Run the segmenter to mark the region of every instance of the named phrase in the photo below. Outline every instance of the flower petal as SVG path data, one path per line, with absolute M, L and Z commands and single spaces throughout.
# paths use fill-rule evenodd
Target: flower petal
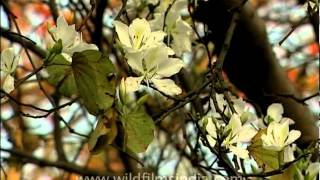
M 239 115 L 235 113 L 231 116 L 231 117 L 229 122 L 227 126 L 226 125 L 226 130 L 230 130 L 235 133 L 236 133 L 240 130 L 242 125 L 241 126 L 241 121 Z
M 149 37 L 148 38 L 145 43 L 145 47 L 151 47 L 157 45 L 161 45 L 159 44 L 163 43 L 163 40 L 166 35 L 166 33 L 162 31 L 153 31 L 155 32 L 151 32 Z
M 1 53 L 1 71 L 2 71 L 9 74 L 15 71 L 16 68 L 20 59 L 20 57 L 19 55 L 15 55 L 14 48 L 5 48 Z
M 301 136 L 301 132 L 297 130 L 291 130 L 289 133 L 288 137 L 285 143 L 285 145 L 288 145 L 292 143 L 296 140 Z
M 270 105 L 267 110 L 267 115 L 271 117 L 275 122 L 280 122 L 281 118 L 282 120 L 282 115 L 284 112 L 284 110 L 282 104 L 278 103 L 274 103 Z
M 61 39 L 63 47 L 67 47 L 72 46 L 72 45 L 74 42 L 74 40 L 78 34 L 79 33 L 75 30 L 75 26 L 74 24 L 69 26 L 63 15 L 60 15 L 57 20 L 57 26 L 49 29 L 50 33 L 53 35 L 53 39 L 57 40 Z
M 90 44 L 83 42 L 79 42 L 79 43 L 74 46 L 72 46 L 71 49 L 70 47 L 68 51 L 69 51 L 68 53 L 72 55 L 73 53 L 77 52 L 81 52 L 87 50 L 98 50 L 98 47 L 94 44 Z
M 244 159 L 248 159 L 249 158 L 249 154 L 248 150 L 238 147 L 234 146 L 230 146 L 229 148 L 232 153 L 233 153 L 240 158 Z
M 154 19 L 153 19 L 149 21 L 150 23 L 150 27 L 151 25 L 152 30 L 159 30 L 163 28 L 164 18 L 164 13 L 154 13 Z
M 143 74 L 144 70 L 142 64 L 143 55 L 142 52 L 137 52 L 133 53 L 127 53 L 126 56 L 128 60 L 127 61 L 129 65 L 133 70 L 137 71 L 141 74 Z
M 132 41 L 132 47 L 137 50 L 141 48 L 143 44 L 148 38 L 151 32 L 151 30 L 150 25 L 146 19 L 143 19 L 137 18 L 130 24 L 129 29 L 129 35 Z
M 278 142 L 279 145 L 284 147 L 285 146 L 285 142 L 288 136 L 289 132 L 289 122 L 285 121 L 287 122 L 285 122 L 281 124 L 279 124 L 278 128 L 273 130 L 273 136 L 275 136 L 275 141 Z M 275 121 L 274 123 L 276 123 Z
M 169 79 L 160 79 L 152 78 L 151 80 L 157 89 L 164 93 L 168 95 L 177 95 L 182 93 L 182 90 L 177 86 L 173 80 Z
M 217 94 L 215 95 L 216 97 L 216 101 L 217 99 L 218 106 L 221 111 L 225 108 L 224 107 L 225 105 L 226 107 L 227 103 L 224 98 L 224 95 L 222 94 L 215 93 Z M 211 107 L 216 107 L 214 106 L 213 106 Z
M 283 120 L 280 121 L 280 123 L 284 123 L 284 122 L 288 121 L 289 125 L 292 125 L 296 123 L 290 118 L 285 117 L 281 119 Z
M 155 69 L 153 70 L 158 72 L 159 66 L 161 63 L 169 61 L 168 56 L 167 49 L 164 47 L 166 46 L 160 46 L 146 50 L 144 56 L 146 69 L 150 72 L 150 70 Z
M 212 137 L 209 135 L 206 136 L 210 146 L 213 147 L 215 146 L 216 142 L 216 140 Z
M 72 56 L 68 53 L 61 53 L 61 54 L 65 59 L 66 60 L 69 62 L 72 62 Z
M 214 138 L 218 137 L 217 136 L 217 130 L 216 126 L 213 122 L 213 120 L 210 116 L 207 120 L 208 120 L 208 122 L 206 126 L 206 129 L 210 136 L 212 136 Z
M 295 144 L 292 145 L 294 146 L 288 146 L 284 148 L 283 155 L 283 159 L 284 163 L 286 163 L 294 160 L 295 159 L 294 154 L 294 152 L 296 148 Z
M 5 78 L 4 77 L 3 83 L 1 88 L 7 93 L 9 93 L 14 90 L 14 77 L 12 77 L 12 76 L 8 74 Z
M 168 60 L 163 62 L 158 66 L 157 75 L 159 75 L 161 77 L 169 77 L 179 72 L 184 65 L 183 61 L 177 58 L 169 58 Z
M 310 163 L 306 171 L 306 176 L 307 174 L 309 178 L 310 176 L 310 179 L 315 178 L 316 180 L 316 175 L 319 174 L 320 168 L 320 163 L 318 162 L 313 162 L 311 163 Z
M 238 138 L 237 142 L 243 142 L 243 143 L 251 141 L 252 138 L 257 134 L 257 130 L 250 125 L 243 125 L 238 134 Z
M 128 47 L 132 47 L 130 39 L 129 34 L 128 26 L 123 23 L 119 21 L 114 21 L 113 23 L 115 27 L 115 29 L 118 35 L 120 41 L 124 46 Z
M 125 79 L 125 83 L 126 93 L 128 93 L 133 92 L 138 90 L 140 86 L 141 82 L 143 79 L 143 77 L 128 77 Z

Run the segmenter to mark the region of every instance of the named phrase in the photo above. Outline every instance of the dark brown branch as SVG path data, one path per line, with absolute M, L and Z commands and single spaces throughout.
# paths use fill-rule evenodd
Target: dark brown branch
M 38 107 L 30 104 L 27 104 L 20 102 L 14 98 L 9 94 L 2 90 L 0 90 L 0 92 L 6 96 L 15 103 L 21 106 L 29 107 L 39 111 L 48 112 L 49 112 L 49 110 L 41 108 Z
M 56 0 L 50 0 L 49 3 L 50 10 L 53 17 L 54 21 L 56 21 L 59 15 L 57 7 Z
M 281 46 L 282 44 L 294 31 L 308 19 L 308 16 L 305 16 L 305 17 L 301 19 L 298 23 L 293 25 L 288 33 L 279 41 L 279 45 Z
M 216 69 L 221 73 L 225 58 L 228 52 L 231 42 L 236 26 L 240 16 L 240 11 L 237 11 L 233 13 L 231 20 L 230 25 L 227 31 L 225 40 L 224 41 L 221 51 L 219 54 L 218 58 L 216 62 Z
M 182 108 L 184 105 L 191 102 L 197 98 L 198 98 L 198 95 L 209 85 L 211 81 L 205 81 L 199 88 L 194 91 L 191 91 L 188 95 L 181 99 L 185 99 L 186 100 L 179 102 L 177 102 L 170 107 L 165 110 L 164 111 L 157 114 L 151 117 L 154 119 L 156 119 L 155 122 L 156 123 L 158 123 L 171 113 L 178 109 Z
M 97 45 L 100 50 L 102 46 L 103 26 L 103 18 L 105 10 L 105 9 L 107 6 L 107 1 L 103 0 L 99 0 L 98 2 L 97 0 L 96 16 L 95 14 L 94 21 L 95 29 L 93 34 L 92 35 L 92 41 Z
M 29 40 L 29 38 L 23 36 L 23 38 L 22 39 L 20 33 L 19 35 L 1 27 L 0 28 L 0 32 L 1 36 L 13 42 L 15 42 L 25 46 L 25 47 L 29 49 L 37 55 L 42 58 L 45 58 L 47 53 L 45 50 L 38 46 L 32 41 Z
M 165 31 L 166 21 L 167 16 L 170 10 L 176 1 L 177 0 L 173 0 L 169 5 L 166 10 L 164 14 L 163 22 L 163 26 L 162 30 Z M 169 34 L 168 36 L 170 36 Z
M 63 147 L 63 141 L 62 132 L 60 127 L 60 123 L 59 116 L 57 112 L 55 112 L 53 117 L 54 125 L 54 129 L 53 134 L 54 136 L 55 148 L 57 152 L 58 158 L 61 161 L 67 161 L 67 160 Z
M 79 99 L 77 98 L 75 99 L 70 101 L 66 103 L 59 106 L 53 108 L 49 110 L 47 110 L 47 113 L 43 115 L 40 115 L 36 116 L 28 114 L 21 112 L 20 113 L 24 116 L 35 118 L 43 118 L 48 116 L 52 113 L 57 111 L 67 106 L 70 106 L 71 105 Z
M 294 160 L 290 162 L 286 163 L 283 165 L 278 169 L 272 171 L 266 172 L 262 172 L 255 174 L 243 174 L 242 177 L 267 177 L 283 173 L 284 171 L 285 170 L 293 164 L 297 162 L 303 158 L 304 158 L 310 155 L 310 153 L 306 153 L 308 154 L 304 154 Z
M 86 17 L 83 19 L 80 25 L 77 29 L 77 31 L 81 31 L 82 27 L 84 26 L 91 16 L 96 6 L 96 1 L 94 0 L 90 0 L 91 9 L 90 10 Z
M 292 94 L 270 94 L 266 93 L 265 96 L 276 97 L 281 97 L 293 99 L 295 101 L 304 105 L 306 105 L 306 103 L 305 102 L 315 97 L 319 96 L 319 93 L 316 93 L 304 98 L 299 98 Z
M 42 64 L 40 67 L 36 69 L 26 76 L 18 80 L 19 81 L 15 84 L 15 88 L 18 88 L 21 84 L 34 75 L 41 71 L 44 67 Z
M 3 171 L 4 179 L 7 180 L 8 175 L 7 174 L 5 170 L 2 165 L 0 165 L 1 169 L 2 173 Z

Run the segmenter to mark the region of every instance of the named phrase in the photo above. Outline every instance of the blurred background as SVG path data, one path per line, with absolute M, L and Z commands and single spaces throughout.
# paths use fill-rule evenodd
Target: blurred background
M 303 97 L 308 97 L 318 92 L 319 88 L 319 47 L 313 27 L 308 20 L 303 20 L 307 15 L 307 4 L 302 5 L 293 0 L 251 0 L 259 15 L 265 22 L 269 40 L 278 59 L 280 64 Z M 53 138 L 54 124 L 52 114 L 46 114 L 22 104 L 26 103 L 49 110 L 53 108 L 41 89 L 42 87 L 49 94 L 53 94 L 54 88 L 44 80 L 39 82 L 35 76 L 24 83 L 11 94 L 22 103 L 18 104 L 11 101 L 1 102 L 1 148 L 9 149 L 13 147 L 23 148 L 25 153 L 49 161 L 57 160 Z M 58 111 L 65 121 L 60 123 L 63 145 L 68 161 L 83 167 L 104 171 L 123 173 L 128 166 L 130 158 L 122 158 L 121 153 L 112 147 L 106 149 L 105 153 L 97 155 L 90 155 L 87 146 L 85 136 L 89 135 L 96 123 L 95 117 L 89 114 L 79 103 L 77 102 Z M 180 129 L 178 124 L 172 127 L 169 123 L 165 124 L 166 131 L 157 131 L 155 139 L 146 152 L 138 155 L 141 160 L 150 170 L 157 170 L 158 175 L 172 175 L 176 170 L 180 173 L 193 171 L 189 162 L 179 154 L 179 149 L 188 146 L 181 141 L 185 138 L 190 139 L 190 142 L 195 143 L 194 124 L 187 122 L 185 129 Z M 17 32 L 17 26 L 22 34 L 44 49 L 46 48 L 47 28 L 54 25 L 53 17 L 51 13 L 49 0 L 7 0 L 11 12 L 16 16 L 16 23 L 9 20 L 8 13 L 3 6 L 0 6 L 1 28 Z M 54 167 L 45 167 L 31 163 L 22 163 L 20 159 L 10 156 L 8 152 L 1 151 L 1 178 L 16 179 L 77 179 L 78 175 L 74 173 L 69 173 Z M 116 62 L 117 53 L 112 52 L 110 43 L 113 36 L 112 21 L 119 11 L 121 4 L 121 0 L 108 0 L 108 5 L 104 12 L 102 28 L 103 43 L 99 45 L 100 49 L 110 54 L 110 59 Z M 63 14 L 69 23 L 79 24 L 90 10 L 90 0 L 56 0 L 59 13 Z M 28 54 L 21 45 L 1 36 L 1 50 L 13 46 L 22 57 L 16 75 L 17 80 L 32 72 L 33 68 L 29 58 L 31 58 L 36 67 L 42 62 L 41 58 L 29 50 Z M 306 101 L 306 103 L 315 116 L 319 116 L 320 110 L 319 103 L 320 97 L 316 95 Z M 88 23 L 83 30 L 83 35 L 86 42 L 91 42 L 92 24 Z M 214 157 L 203 147 L 203 157 L 210 163 Z M 279 44 L 294 26 L 294 31 L 283 42 Z M 62 98 L 58 104 L 62 105 L 71 100 Z M 44 79 L 47 75 L 44 70 L 41 75 Z M 73 129 L 78 133 L 72 133 Z M 190 56 L 186 55 L 186 60 Z

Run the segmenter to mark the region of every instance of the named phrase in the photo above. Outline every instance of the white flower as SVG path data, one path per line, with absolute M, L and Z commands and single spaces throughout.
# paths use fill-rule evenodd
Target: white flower
M 289 133 L 289 121 L 280 122 L 280 123 L 274 121 L 269 124 L 267 129 L 267 133 L 262 135 L 261 137 L 263 145 L 264 148 L 269 150 L 276 151 L 282 151 L 284 147 L 292 143 L 300 137 L 301 133 L 300 131 L 296 130 L 291 130 Z
M 282 116 L 284 112 L 284 110 L 282 104 L 278 103 L 274 103 L 270 105 L 267 110 L 267 116 L 265 117 L 266 122 L 270 123 L 274 121 L 279 123 L 280 122 L 288 121 L 290 125 L 293 124 L 294 124 L 294 122 L 293 120 L 289 118 L 285 118 Z
M 192 33 L 192 29 L 190 25 L 184 21 L 182 19 L 180 14 L 181 10 L 187 6 L 187 2 L 185 1 L 180 1 L 182 0 L 175 2 L 167 14 L 166 19 L 165 25 L 166 29 L 165 32 L 167 32 L 169 36 L 168 35 L 168 39 L 169 43 L 171 37 L 173 39 L 171 43 L 171 45 L 177 55 L 181 55 L 181 53 L 186 52 L 190 52 L 191 50 L 191 42 L 190 38 Z M 152 29 L 157 30 L 159 30 L 163 28 L 164 20 L 165 13 L 161 12 L 154 14 L 155 19 L 151 20 L 150 22 Z
M 167 48 L 164 46 L 160 46 L 154 48 L 145 50 L 142 54 L 138 53 L 132 54 L 132 56 L 128 58 L 128 63 L 139 76 L 140 77 L 129 77 L 125 79 L 126 91 L 129 92 L 136 91 L 139 87 L 142 80 L 145 80 L 147 84 L 151 82 L 159 90 L 168 95 L 179 95 L 182 91 L 174 82 L 173 80 L 169 79 L 163 79 L 173 75 L 179 72 L 184 65 L 184 64 L 180 59 L 174 58 L 169 58 Z
M 163 40 L 166 34 L 162 31 L 158 31 L 152 32 L 151 31 L 150 25 L 146 19 L 135 18 L 129 27 L 123 23 L 119 21 L 114 21 L 113 24 L 115 25 L 115 29 L 118 35 L 120 42 L 126 51 L 130 53 L 134 53 L 148 48 L 152 48 L 163 44 Z
M 19 55 L 15 55 L 14 50 L 13 48 L 6 48 L 8 49 L 4 49 L 1 54 L 1 89 L 2 89 L 7 93 L 9 93 L 14 90 L 14 78 L 12 75 L 15 71 L 17 67 L 20 57 Z
M 312 179 L 316 179 L 317 174 L 319 174 L 320 168 L 320 163 L 318 162 L 313 162 L 315 163 L 310 163 L 306 171 L 306 177 L 311 180 Z
M 248 142 L 256 135 L 257 131 L 251 126 L 247 124 L 243 125 L 242 124 L 239 115 L 235 113 L 235 114 L 232 115 L 230 120 L 228 124 L 225 128 L 224 133 L 228 135 L 227 136 L 224 140 L 221 146 L 225 146 L 227 148 L 236 155 L 241 158 L 246 159 L 249 157 L 248 154 L 248 150 L 245 149 L 241 147 L 242 143 L 246 143 Z
M 292 145 L 287 146 L 284 148 L 283 155 L 283 159 L 284 163 L 287 163 L 292 161 L 296 158 L 294 156 L 294 152 L 296 149 L 296 144 L 292 144 Z
M 81 52 L 85 50 L 98 50 L 98 48 L 96 45 L 87 43 L 82 41 L 82 37 L 81 33 L 77 32 L 74 24 L 69 26 L 63 15 L 60 15 L 57 20 L 57 25 L 56 27 L 52 27 L 49 29 L 50 35 L 51 33 L 52 40 L 49 41 L 49 46 L 53 44 L 55 42 L 61 39 L 63 48 L 62 49 L 62 54 L 66 59 L 67 60 L 71 62 L 73 53 L 77 52 Z
M 217 133 L 217 128 L 215 123 L 219 123 L 216 121 L 214 123 L 214 120 L 216 120 L 211 117 L 205 116 L 207 117 L 204 117 L 202 121 L 205 123 L 207 123 L 205 128 L 208 133 L 207 138 L 210 146 L 213 147 L 214 147 L 216 143 Z
M 126 10 L 128 14 L 129 17 L 136 17 L 140 16 L 141 17 L 146 16 L 146 15 L 149 11 L 148 5 L 149 7 L 150 5 L 155 6 L 157 4 L 159 0 L 128 0 L 126 6 Z

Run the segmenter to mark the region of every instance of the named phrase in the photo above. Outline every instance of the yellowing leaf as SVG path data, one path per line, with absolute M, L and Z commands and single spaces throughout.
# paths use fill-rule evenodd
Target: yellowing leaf
M 264 149 L 262 146 L 262 142 L 261 137 L 262 134 L 266 133 L 266 129 L 262 129 L 264 130 L 261 130 L 256 134 L 252 140 L 252 144 L 248 147 L 249 154 L 254 158 L 258 165 L 268 171 L 277 169 L 278 167 L 279 169 L 279 154 L 280 152 L 273 151 Z
M 270 180 L 289 180 L 294 179 L 295 171 L 295 167 L 294 167 L 295 165 L 294 164 L 290 166 L 286 169 L 285 169 L 283 173 L 276 175 L 270 177 Z
M 116 136 L 118 131 L 116 123 L 116 119 L 115 114 L 113 111 L 109 111 L 109 112 L 101 116 L 99 116 L 97 125 L 96 127 L 89 137 L 88 146 L 91 153 L 96 154 L 100 152 L 102 150 L 108 145 L 112 143 Z

